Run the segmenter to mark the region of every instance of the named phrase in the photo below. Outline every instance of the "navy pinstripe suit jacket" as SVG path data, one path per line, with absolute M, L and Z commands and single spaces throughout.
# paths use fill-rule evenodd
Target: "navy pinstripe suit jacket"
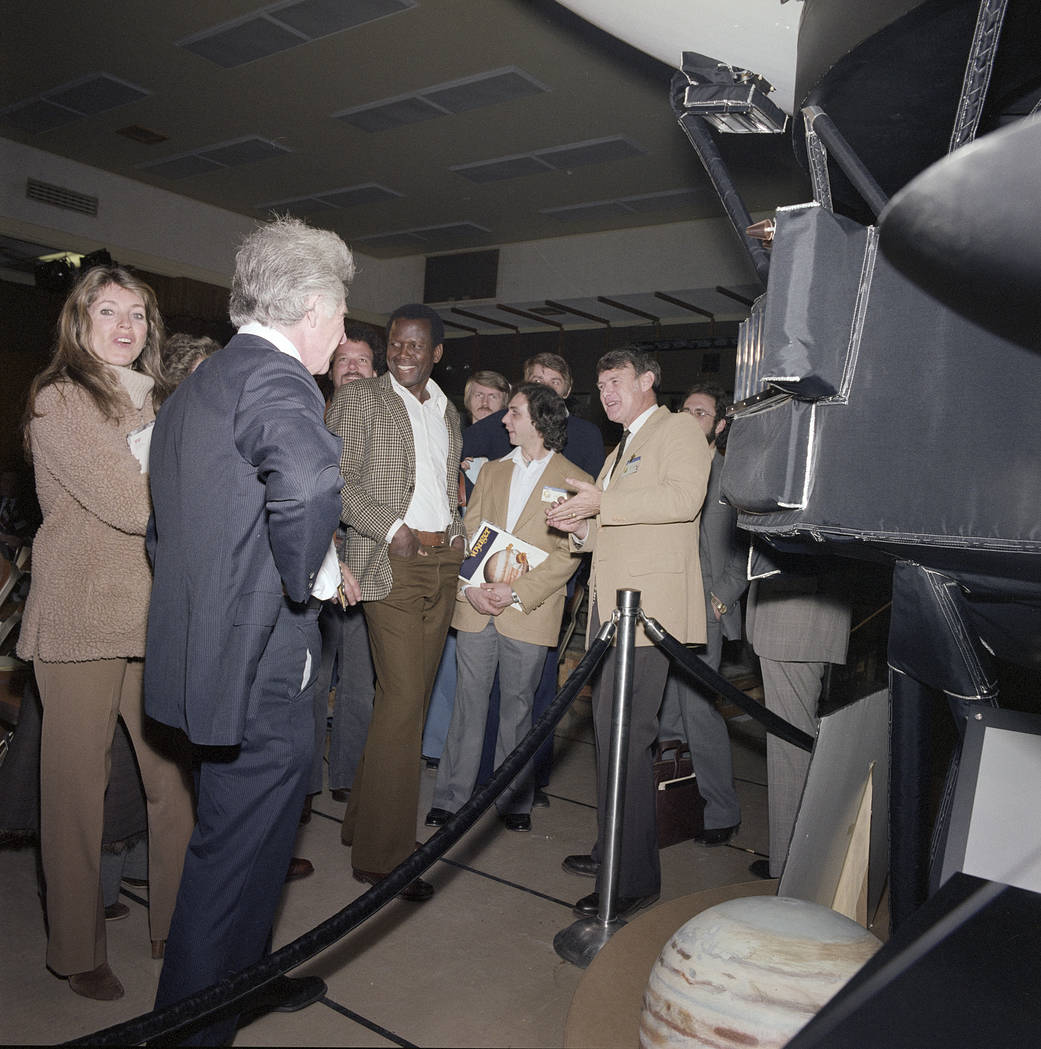
M 290 602 L 306 603 L 336 526 L 340 506 L 339 441 L 324 427 L 322 399 L 313 378 L 301 363 L 258 336 L 236 335 L 226 347 L 202 363 L 161 408 L 151 440 L 150 466 L 153 512 L 147 541 L 154 572 L 145 663 L 145 703 L 148 716 L 182 729 L 195 744 L 222 746 L 240 743 L 256 669 L 277 619 Z

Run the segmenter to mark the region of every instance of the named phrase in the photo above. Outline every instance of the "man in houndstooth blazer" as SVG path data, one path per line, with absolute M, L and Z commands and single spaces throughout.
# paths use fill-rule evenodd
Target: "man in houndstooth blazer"
M 443 328 L 439 316 L 431 308 L 415 304 L 395 310 L 388 329 L 387 375 L 346 384 L 336 392 L 326 417 L 329 428 L 343 439 L 342 519 L 347 531 L 347 562 L 359 581 L 376 675 L 373 717 L 343 825 L 342 840 L 351 846 L 354 876 L 363 882 L 377 882 L 413 851 L 419 794 L 421 737 L 430 692 L 451 619 L 465 539 L 457 504 L 461 439 L 458 412 L 429 375 L 442 353 Z M 406 899 L 421 900 L 431 897 L 433 888 L 418 878 L 401 893 Z

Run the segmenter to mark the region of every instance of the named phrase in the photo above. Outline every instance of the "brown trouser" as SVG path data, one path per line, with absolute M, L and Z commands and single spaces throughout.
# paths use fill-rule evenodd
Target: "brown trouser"
M 421 771 L 420 764 L 422 735 L 429 699 L 455 605 L 462 551 L 451 547 L 424 548 L 412 558 L 391 557 L 394 584 L 386 598 L 363 604 L 376 679 L 373 712 L 363 757 L 356 774 L 342 830 L 342 841 L 352 845 L 353 868 L 386 875 L 414 851 Z
M 180 765 L 158 748 L 170 731 L 144 718 L 142 696 L 143 662 L 112 659 L 77 662 L 47 662 L 37 658 L 34 667 L 43 708 L 41 747 L 41 842 L 49 931 L 47 965 L 60 976 L 87 971 L 106 961 L 105 919 L 100 882 L 100 863 L 105 792 L 110 770 L 110 751 L 117 715 L 123 718 L 132 741 L 145 788 L 149 835 L 149 914 L 151 939 L 166 939 L 174 906 L 185 852 L 194 822 L 188 781 Z

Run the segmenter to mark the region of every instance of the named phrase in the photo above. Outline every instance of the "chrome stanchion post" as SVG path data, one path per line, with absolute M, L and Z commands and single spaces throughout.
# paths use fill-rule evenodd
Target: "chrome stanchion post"
M 600 910 L 596 917 L 579 919 L 554 937 L 554 949 L 561 958 L 585 969 L 608 940 L 626 922 L 616 917 L 616 905 L 630 728 L 636 618 L 639 613 L 640 591 L 626 589 L 617 591 L 617 625 L 615 673 L 605 806 L 605 826 L 600 837 L 602 848 L 599 893 Z
M 616 644 L 616 654 L 605 816 L 606 827 L 603 837 L 603 853 L 601 857 L 600 904 L 599 918 L 606 925 L 615 919 L 617 890 L 629 745 L 636 618 L 639 609 L 640 591 L 617 590 L 619 617 Z

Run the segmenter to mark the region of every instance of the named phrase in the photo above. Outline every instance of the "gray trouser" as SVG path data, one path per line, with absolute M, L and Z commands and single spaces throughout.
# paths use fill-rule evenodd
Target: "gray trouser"
M 731 827 L 740 823 L 740 807 L 733 781 L 731 744 L 724 718 L 690 675 L 673 665 L 665 689 L 660 715 L 659 740 L 682 739 L 687 741 L 699 791 L 705 802 L 704 823 L 706 829 Z M 721 662 L 722 636 L 718 624 L 711 622 L 708 627 L 708 645 L 697 655 L 711 668 L 718 671 Z
M 307 793 L 320 793 L 323 788 L 322 764 L 328 717 L 328 699 L 334 668 L 338 664 L 339 672 L 330 737 L 328 782 L 330 789 L 350 789 L 364 748 L 371 718 L 374 692 L 374 675 L 364 616 L 359 605 L 344 610 L 328 601 L 320 613 L 319 624 L 322 634 L 322 658 L 315 700 L 316 730 L 316 750 Z
M 770 854 L 770 877 L 780 877 L 789 849 L 795 821 L 812 755 L 770 734 L 767 738 L 767 759 Z M 816 712 L 826 666 L 826 662 L 808 662 L 776 661 L 760 657 L 766 705 L 772 711 L 815 738 L 819 727 Z
M 474 789 L 479 768 L 490 694 L 497 665 L 500 679 L 500 713 L 494 765 L 499 766 L 531 728 L 534 696 L 545 660 L 546 646 L 509 639 L 496 632 L 494 621 L 490 620 L 481 632 L 457 631 L 457 686 L 451 721 L 439 767 L 432 806 L 454 813 L 468 800 Z M 503 813 L 530 813 L 533 795 L 532 771 L 530 762 L 497 799 L 497 809 Z

